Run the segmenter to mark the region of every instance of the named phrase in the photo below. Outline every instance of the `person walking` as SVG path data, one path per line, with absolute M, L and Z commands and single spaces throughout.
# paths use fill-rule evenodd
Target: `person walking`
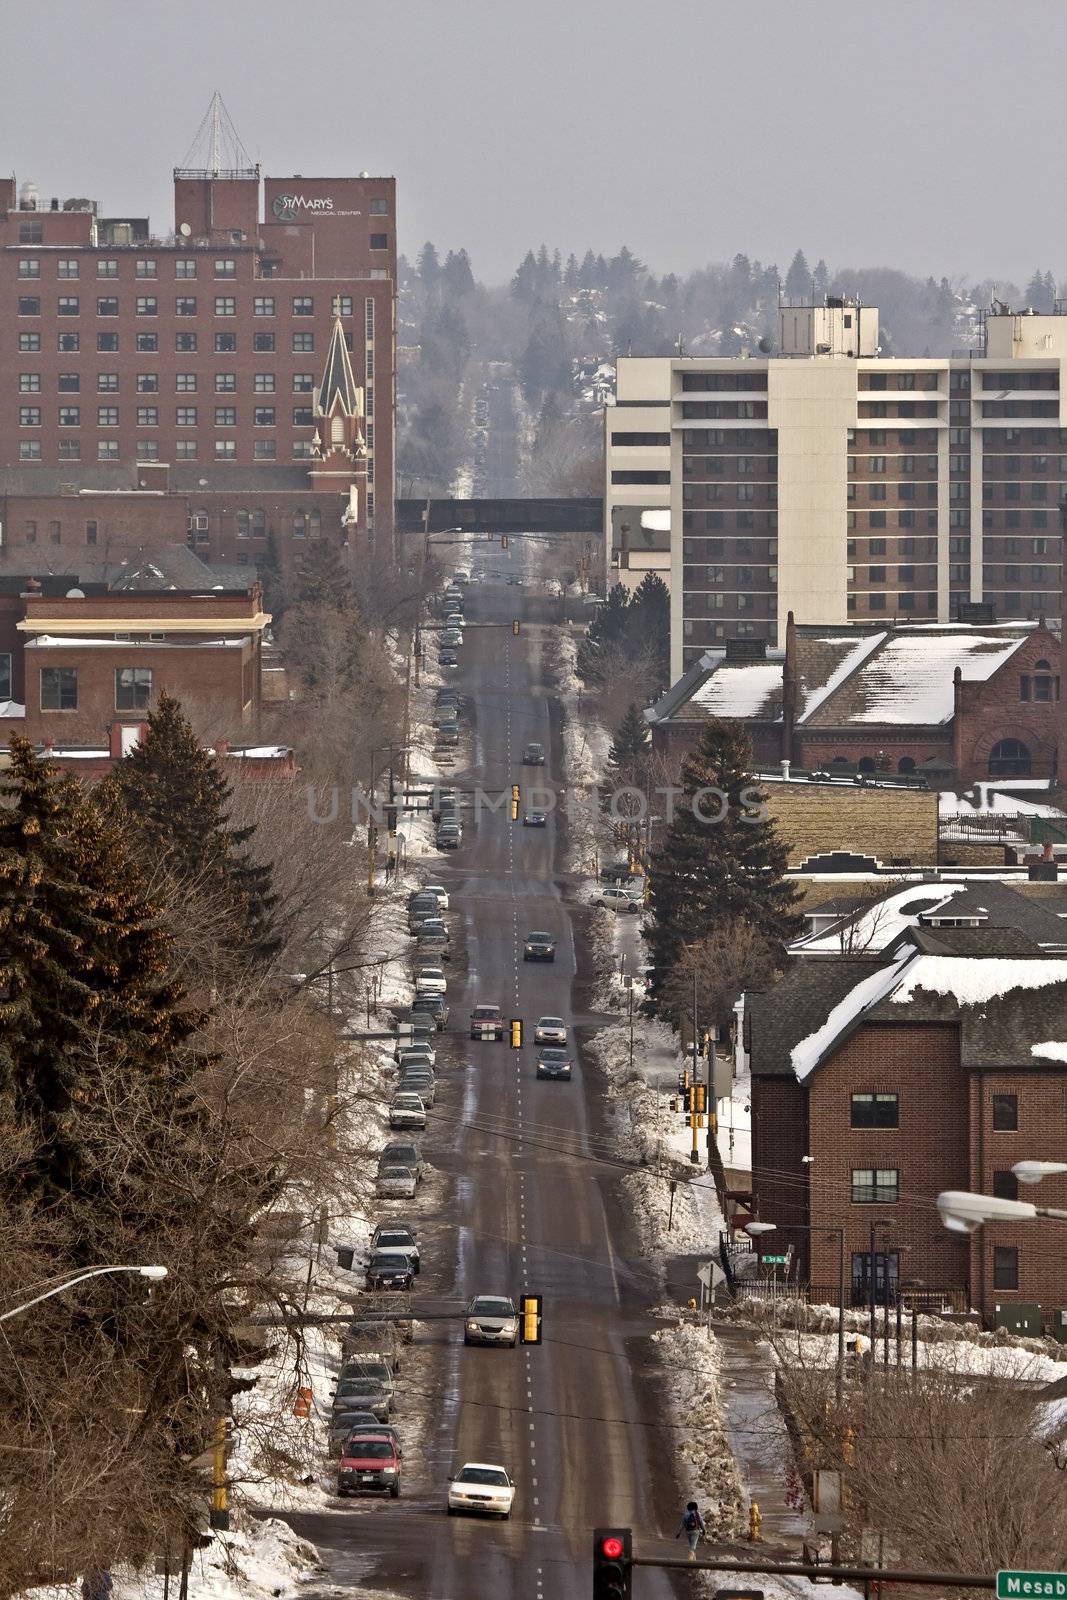
M 696 1551 L 700 1538 L 706 1534 L 706 1525 L 696 1502 L 691 1500 L 687 1505 L 682 1515 L 676 1537 L 680 1537 L 685 1534 L 689 1547 L 689 1560 L 695 1560 Z

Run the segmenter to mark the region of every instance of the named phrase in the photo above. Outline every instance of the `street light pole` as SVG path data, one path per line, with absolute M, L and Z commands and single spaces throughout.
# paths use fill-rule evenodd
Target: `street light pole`
M 845 1226 L 788 1223 L 782 1226 L 789 1231 L 804 1231 L 810 1234 L 818 1232 L 836 1236 L 838 1244 L 838 1288 L 839 1306 L 835 1395 L 837 1407 L 842 1406 L 845 1359 L 844 1299 L 845 1295 Z M 770 1222 L 753 1221 L 746 1226 L 744 1231 L 754 1239 L 778 1230 L 778 1225 Z
M 128 1273 L 140 1276 L 156 1282 L 167 1276 L 168 1267 L 156 1265 L 137 1266 L 131 1265 L 110 1265 L 97 1267 L 81 1273 L 36 1296 L 23 1304 L 0 1314 L 0 1323 L 21 1314 L 38 1304 L 54 1296 L 65 1292 L 83 1282 L 103 1275 Z

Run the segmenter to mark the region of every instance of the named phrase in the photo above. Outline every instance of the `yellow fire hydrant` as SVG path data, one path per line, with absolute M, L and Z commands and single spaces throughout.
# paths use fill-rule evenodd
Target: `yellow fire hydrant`
M 761 1537 L 760 1531 L 762 1522 L 762 1515 L 756 1502 L 752 1502 L 750 1506 L 749 1519 L 749 1530 L 748 1537 L 751 1542 L 760 1541 Z

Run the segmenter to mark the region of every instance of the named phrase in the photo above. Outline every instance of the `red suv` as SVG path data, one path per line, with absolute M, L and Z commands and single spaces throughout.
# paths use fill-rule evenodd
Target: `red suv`
M 476 1040 L 490 1040 L 499 1041 L 503 1039 L 504 1031 L 504 1023 L 501 1009 L 498 1005 L 481 1004 L 476 1006 L 470 1015 L 470 1038 Z
M 401 1457 L 394 1442 L 380 1434 L 363 1434 L 355 1432 L 346 1440 L 338 1470 L 338 1495 L 343 1496 L 361 1493 L 387 1493 L 393 1498 L 399 1497 L 401 1477 Z

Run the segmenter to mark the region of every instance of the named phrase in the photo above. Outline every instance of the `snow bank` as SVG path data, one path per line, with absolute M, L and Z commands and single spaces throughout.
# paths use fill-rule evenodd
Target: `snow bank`
M 746 1525 L 745 1494 L 725 1430 L 721 1389 L 721 1366 L 717 1342 L 708 1329 L 684 1323 L 654 1333 L 651 1341 L 661 1362 L 661 1374 L 675 1421 L 676 1461 L 687 1465 L 693 1481 L 687 1490 L 683 1484 L 683 1497 L 697 1499 L 712 1541 L 723 1542 L 739 1537 Z

